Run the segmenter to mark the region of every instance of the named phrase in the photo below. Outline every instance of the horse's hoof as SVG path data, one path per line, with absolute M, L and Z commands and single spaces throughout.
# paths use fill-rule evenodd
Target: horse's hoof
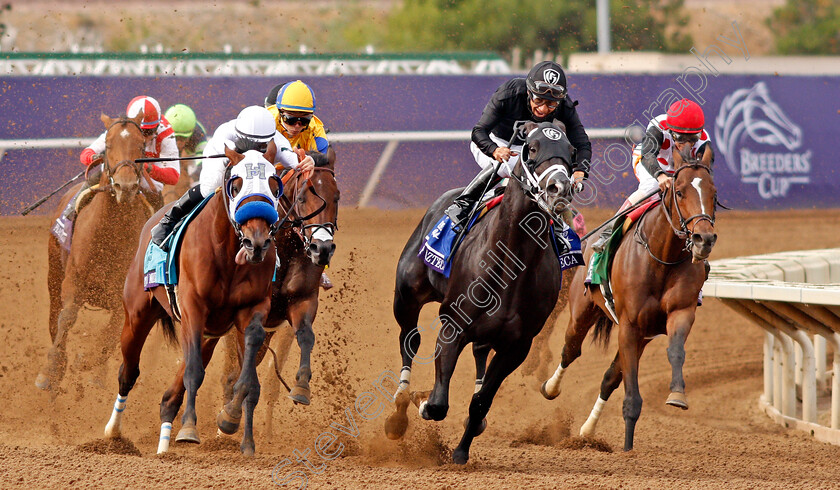
M 40 389 L 48 392 L 51 388 L 49 377 L 41 373 L 39 373 L 35 381 L 35 386 Z
M 240 422 L 241 418 L 235 418 L 229 415 L 225 409 L 223 408 L 217 416 L 217 424 L 219 431 L 227 435 L 231 435 L 237 432 Z M 180 432 L 179 435 L 180 438 Z
M 468 451 L 463 450 L 457 447 L 453 452 L 452 459 L 455 464 L 463 465 L 467 463 L 469 459 L 469 455 Z
M 688 405 L 686 396 L 684 393 L 676 392 L 671 392 L 665 404 L 680 408 L 684 410 L 688 410 L 689 406 Z
M 421 391 L 423 392 L 413 391 L 409 396 L 410 401 L 418 408 L 420 408 L 420 405 L 430 397 L 430 391 Z
M 547 379 L 545 382 L 543 382 L 540 388 L 540 392 L 546 399 L 551 400 L 555 399 L 559 394 L 559 390 L 557 393 L 553 394 L 549 394 L 546 389 L 546 388 L 548 381 Z
M 187 442 L 191 443 L 200 444 L 200 439 L 197 431 L 195 425 L 190 425 L 184 426 L 180 429 L 176 438 L 176 442 Z
M 395 399 L 396 411 L 386 419 L 385 425 L 384 429 L 387 437 L 392 440 L 397 440 L 403 438 L 408 426 L 407 407 L 411 401 L 408 395 L 404 392 L 400 392 Z
M 252 445 L 246 446 L 244 445 L 240 447 L 240 449 L 242 454 L 247 457 L 253 457 L 255 454 L 255 447 Z
M 310 405 L 310 400 L 311 392 L 309 388 L 300 387 L 300 386 L 293 387 L 288 396 L 295 404 L 299 404 L 307 406 Z

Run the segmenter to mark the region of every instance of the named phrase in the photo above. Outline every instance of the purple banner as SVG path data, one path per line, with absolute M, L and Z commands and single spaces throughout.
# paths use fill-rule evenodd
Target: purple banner
M 586 128 L 622 128 L 665 112 L 667 105 L 675 96 L 691 96 L 701 103 L 716 154 L 715 177 L 721 202 L 739 209 L 773 209 L 840 206 L 840 185 L 835 175 L 832 143 L 840 137 L 836 101 L 840 92 L 840 77 L 780 77 L 719 75 L 691 94 L 671 75 L 569 75 L 570 95 L 581 102 L 577 109 Z M 0 100 L 0 139 L 93 137 L 104 129 L 98 117 L 100 112 L 113 116 L 123 112 L 128 101 L 138 93 L 156 96 L 164 108 L 176 102 L 191 105 L 208 129 L 234 117 L 242 107 L 261 103 L 271 86 L 283 80 L 260 77 L 223 78 L 10 77 L 5 77 Z M 306 80 L 317 94 L 317 113 L 332 132 L 447 130 L 470 130 L 493 92 L 508 76 L 315 76 Z M 448 188 L 465 185 L 478 170 L 466 142 L 401 143 L 369 203 L 384 208 L 425 207 Z M 0 214 L 10 215 L 59 186 L 83 168 L 78 161 L 79 150 L 7 150 L 2 157 L 3 178 L 0 182 Z M 637 186 L 629 159 L 630 146 L 622 140 L 593 140 L 595 166 L 584 205 L 615 206 Z M 343 205 L 355 205 L 386 143 L 335 143 Z M 55 197 L 37 211 L 42 213 L 55 207 Z

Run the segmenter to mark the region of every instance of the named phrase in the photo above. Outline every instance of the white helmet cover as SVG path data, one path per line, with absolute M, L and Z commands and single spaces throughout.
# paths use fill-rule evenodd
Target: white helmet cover
M 274 137 L 276 130 L 275 120 L 272 114 L 264 107 L 255 105 L 244 108 L 237 117 L 235 124 L 235 128 L 237 135 L 241 138 L 252 140 L 259 143 L 267 143 Z

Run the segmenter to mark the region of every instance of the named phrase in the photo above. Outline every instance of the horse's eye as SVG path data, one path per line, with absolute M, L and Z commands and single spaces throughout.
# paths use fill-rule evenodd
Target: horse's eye
M 677 198 L 683 199 L 683 195 L 681 191 L 676 191 L 676 194 Z
M 231 187 L 231 197 L 236 197 L 241 190 L 242 186 L 242 179 L 240 178 L 236 178 L 232 183 L 230 189 Z

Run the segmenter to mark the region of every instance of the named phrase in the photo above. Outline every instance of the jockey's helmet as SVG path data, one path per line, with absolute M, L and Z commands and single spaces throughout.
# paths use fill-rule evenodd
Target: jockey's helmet
M 271 89 L 267 95 L 264 100 L 264 107 L 268 108 L 275 105 L 277 101 L 277 97 L 279 90 L 286 84 L 282 83 L 276 85 Z
M 275 135 L 276 129 L 274 117 L 266 108 L 254 105 L 244 108 L 239 114 L 235 122 L 236 139 L 235 144 L 236 149 L 241 153 L 254 149 L 264 152 L 268 145 Z
M 136 97 L 130 101 L 126 110 L 126 114 L 130 118 L 136 117 L 142 109 L 143 113 L 143 119 L 140 125 L 141 130 L 156 130 L 159 124 L 161 117 L 161 111 L 159 103 L 153 98 L 144 95 Z
M 178 137 L 189 138 L 193 133 L 195 129 L 197 120 L 195 113 L 190 107 L 184 104 L 175 104 L 167 109 L 164 116 L 173 128 L 175 136 Z
M 684 98 L 673 103 L 668 109 L 665 124 L 666 128 L 676 133 L 698 133 L 702 131 L 704 127 L 704 114 L 702 108 L 695 102 Z
M 551 61 L 543 61 L 538 63 L 531 69 L 526 78 L 526 86 L 532 97 L 556 101 L 563 99 L 566 95 L 567 91 L 566 83 L 566 77 L 562 67 L 558 63 Z
M 316 108 L 315 95 L 311 88 L 300 80 L 285 84 L 278 92 L 276 100 L 276 105 L 279 111 L 302 112 L 314 112 Z

